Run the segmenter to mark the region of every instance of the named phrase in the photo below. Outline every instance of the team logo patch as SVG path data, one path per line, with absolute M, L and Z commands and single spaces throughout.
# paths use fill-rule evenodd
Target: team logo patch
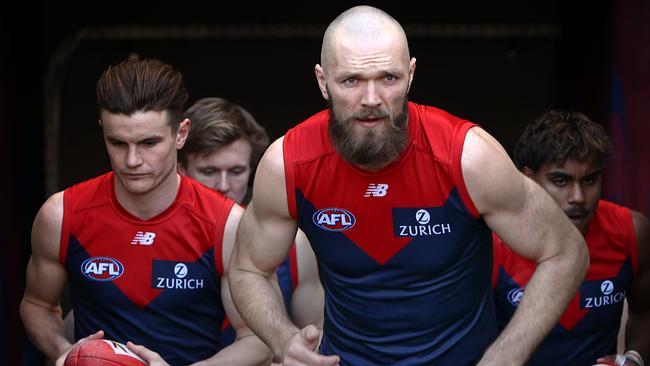
M 344 209 L 338 208 L 325 208 L 314 213 L 312 217 L 313 223 L 322 229 L 328 231 L 344 231 L 353 227 L 356 223 L 356 219 L 352 213 Z
M 83 261 L 81 265 L 81 271 L 84 276 L 92 280 L 101 282 L 114 280 L 121 276 L 124 272 L 124 266 L 116 259 L 108 257 L 92 257 Z
M 507 297 L 508 301 L 514 306 L 518 306 L 522 299 L 524 294 L 524 288 L 518 288 L 520 287 L 512 289 L 508 292 Z

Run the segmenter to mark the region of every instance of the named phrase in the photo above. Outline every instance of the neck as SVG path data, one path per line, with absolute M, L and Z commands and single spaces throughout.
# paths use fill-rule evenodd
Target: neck
M 142 220 L 147 220 L 160 214 L 172 205 L 176 197 L 180 185 L 181 177 L 174 171 L 169 176 L 162 181 L 159 185 L 150 191 L 145 193 L 132 193 L 128 191 L 120 184 L 118 179 L 115 179 L 115 191 L 117 200 L 124 210 L 136 217 Z

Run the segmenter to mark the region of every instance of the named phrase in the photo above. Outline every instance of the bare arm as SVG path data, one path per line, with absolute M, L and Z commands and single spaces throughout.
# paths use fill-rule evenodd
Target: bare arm
M 20 307 L 20 314 L 28 335 L 35 344 L 48 358 L 54 362 L 71 347 L 71 343 L 65 338 L 64 327 L 59 299 L 67 279 L 67 273 L 64 267 L 59 261 L 60 238 L 63 216 L 63 192 L 59 192 L 50 197 L 43 205 L 35 218 L 32 228 L 32 253 L 27 267 L 25 292 Z
M 639 273 L 635 278 L 629 291 L 627 297 L 629 308 L 629 319 L 627 323 L 626 340 L 627 350 L 633 350 L 639 353 L 646 363 L 650 360 L 650 330 L 650 224 L 647 217 L 638 212 L 632 210 L 632 215 L 637 243 L 637 247 L 639 262 Z
M 289 214 L 287 201 L 281 138 L 270 146 L 258 166 L 253 193 L 253 201 L 248 207 L 242 218 L 237 234 L 236 244 L 231 259 L 229 273 L 232 294 L 234 302 L 241 315 L 253 331 L 272 349 L 276 361 L 282 360 L 285 365 L 290 365 L 295 360 L 300 359 L 307 364 L 318 365 L 335 364 L 339 358 L 319 356 L 314 350 L 318 342 L 318 330 L 312 325 L 299 330 L 291 321 L 287 315 L 279 288 L 275 279 L 276 268 L 287 256 L 297 232 L 297 223 Z
M 292 296 L 291 303 L 291 318 L 300 327 L 304 327 L 312 323 L 322 329 L 323 318 L 324 298 L 323 289 L 319 278 L 317 262 L 313 251 L 308 240 L 303 232 L 299 230 L 295 239 L 298 268 L 298 284 Z
M 584 277 L 588 266 L 588 253 L 583 237 L 557 205 L 539 186 L 516 170 L 505 151 L 488 133 L 479 128 L 471 128 L 466 136 L 462 159 L 463 174 L 470 196 L 489 227 L 501 237 L 518 254 L 537 261 L 537 268 L 526 288 L 524 297 L 513 317 L 500 335 L 485 353 L 479 365 L 523 365 L 557 321 Z
M 269 365 L 272 359 L 272 355 L 269 349 L 246 325 L 232 302 L 232 298 L 230 294 L 229 282 L 227 274 L 230 263 L 230 257 L 234 244 L 236 232 L 243 210 L 240 206 L 234 205 L 226 224 L 222 248 L 222 255 L 224 263 L 224 276 L 221 277 L 221 292 L 222 302 L 226 311 L 226 315 L 237 333 L 237 338 L 235 342 L 221 350 L 211 358 L 194 364 L 195 366 L 204 365 L 231 365 L 236 366 Z

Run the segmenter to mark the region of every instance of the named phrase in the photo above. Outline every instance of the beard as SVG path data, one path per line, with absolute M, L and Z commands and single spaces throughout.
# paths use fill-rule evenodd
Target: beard
M 407 97 L 405 96 L 401 110 L 396 116 L 392 116 L 389 112 L 380 108 L 366 108 L 353 114 L 347 118 L 341 120 L 329 99 L 328 104 L 330 115 L 328 128 L 330 137 L 333 145 L 339 154 L 348 162 L 356 166 L 384 167 L 398 157 L 405 148 L 408 141 L 408 132 L 407 128 L 408 112 Z M 378 126 L 374 128 L 363 128 L 359 133 L 355 128 L 355 119 L 365 119 L 370 117 L 375 118 L 388 118 L 388 123 L 384 122 L 383 129 Z

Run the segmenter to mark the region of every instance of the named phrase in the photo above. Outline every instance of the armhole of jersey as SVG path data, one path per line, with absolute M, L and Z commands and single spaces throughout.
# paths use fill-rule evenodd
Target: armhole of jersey
M 295 174 L 293 162 L 294 161 L 294 157 L 292 153 L 291 148 L 287 142 L 288 140 L 292 138 L 292 131 L 289 131 L 285 136 L 283 140 L 283 155 L 284 169 L 286 192 L 287 201 L 289 214 L 290 214 L 292 218 L 297 219 L 296 205 L 295 188 Z
M 65 266 L 69 241 L 71 221 L 73 219 L 72 212 L 72 200 L 71 189 L 68 189 L 63 192 L 63 214 L 61 228 L 59 254 L 59 260 L 61 264 Z
M 499 271 L 499 267 L 501 263 L 500 261 L 497 261 L 497 253 L 502 253 L 503 248 L 500 247 L 499 241 L 495 233 L 492 233 L 491 239 L 492 237 L 493 255 L 493 260 L 492 283 L 492 288 L 495 289 L 497 284 L 498 277 Z M 499 256 L 500 259 L 503 256 Z
M 629 243 L 629 253 L 632 265 L 634 275 L 637 276 L 639 272 L 639 268 L 638 247 L 631 210 L 626 207 L 626 215 L 627 227 L 628 225 L 627 231 L 629 234 L 629 240 L 626 241 Z
M 299 278 L 297 258 L 297 247 L 295 239 L 289 253 L 289 259 L 291 274 L 292 283 L 292 287 L 294 290 L 298 287 L 299 283 Z
M 222 212 L 226 212 L 227 214 L 215 223 L 215 230 L 214 259 L 216 269 L 220 277 L 224 276 L 223 244 L 225 227 L 232 210 L 234 206 L 234 201 L 228 200 L 223 200 L 223 210 L 219 210 Z
M 478 125 L 465 121 L 459 123 L 459 127 L 455 129 L 451 144 L 450 155 L 450 159 L 451 175 L 455 185 L 462 200 L 469 212 L 474 218 L 478 218 L 480 215 L 471 198 L 467 190 L 463 177 L 461 160 L 465 138 L 469 129 Z

